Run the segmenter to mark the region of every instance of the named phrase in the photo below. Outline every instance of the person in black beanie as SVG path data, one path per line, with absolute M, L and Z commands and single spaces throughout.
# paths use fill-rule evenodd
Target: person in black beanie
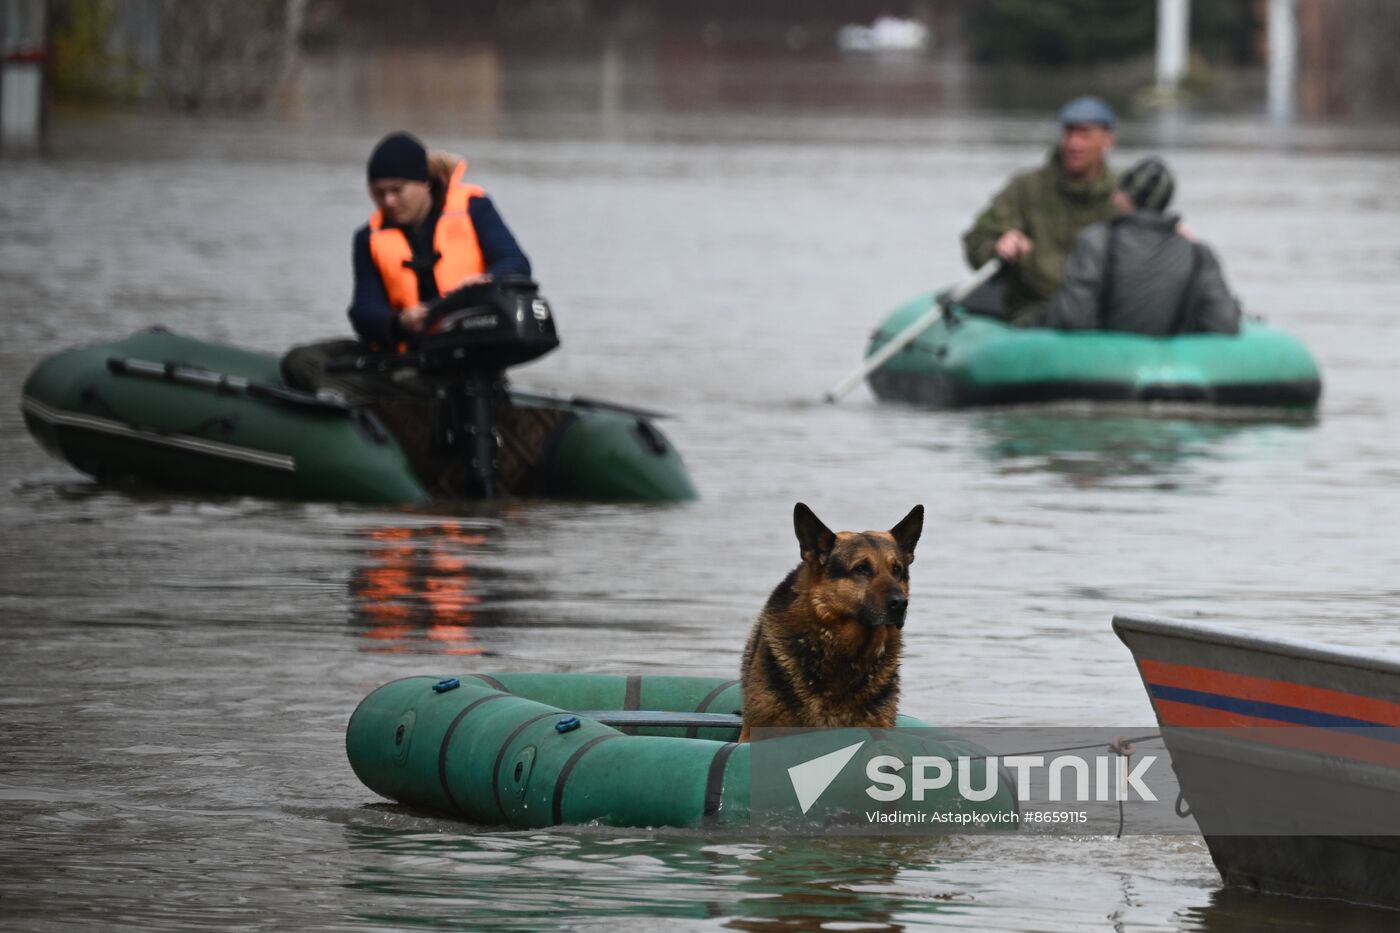
M 468 164 L 460 156 L 428 151 L 416 137 L 404 132 L 390 133 L 374 147 L 367 164 L 368 192 L 377 209 L 355 234 L 353 244 L 354 291 L 348 313 L 359 340 L 335 339 L 292 348 L 281 360 L 281 372 L 288 386 L 317 394 L 330 393 L 351 405 L 370 409 L 396 439 L 425 488 L 433 495 L 457 496 L 468 494 L 471 487 L 458 475 L 461 458 L 438 451 L 434 435 L 438 404 L 433 388 L 412 369 L 326 371 L 331 362 L 353 358 L 366 352 L 391 353 L 412 349 L 424 327 L 427 306 L 440 297 L 464 285 L 504 275 L 531 275 L 530 262 L 482 189 L 463 180 Z M 504 434 L 514 430 L 508 414 L 499 425 Z
M 1173 176 L 1161 158 L 1147 156 L 1119 176 L 1111 199 L 1117 216 L 1084 229 L 1066 263 L 1063 281 L 1042 310 L 1044 325 L 1060 329 L 1099 329 L 1163 336 L 1184 333 L 1238 333 L 1241 311 L 1226 283 L 1219 261 L 1209 248 L 1183 235 L 1179 215 L 1166 212 L 1175 191 Z
M 377 209 L 353 237 L 354 287 L 348 315 L 360 341 L 334 340 L 294 348 L 283 357 L 281 370 L 288 385 L 310 391 L 333 388 L 352 402 L 365 401 L 393 388 L 367 379 L 331 378 L 324 372 L 327 361 L 364 352 L 393 352 L 411 348 L 424 327 L 427 306 L 439 297 L 463 285 L 501 275 L 530 275 L 532 266 L 483 189 L 464 181 L 467 160 L 449 153 L 428 152 L 420 140 L 405 131 L 386 135 L 374 148 L 367 163 L 368 192 Z
M 466 160 L 446 153 L 429 153 L 417 138 L 403 131 L 385 136 L 373 149 L 367 165 L 368 192 L 377 209 L 355 236 L 353 247 L 354 290 L 348 314 L 357 333 L 375 349 L 386 350 L 412 344 L 423 328 L 426 306 L 444 294 L 472 281 L 508 274 L 531 275 L 530 262 L 482 188 L 465 182 Z

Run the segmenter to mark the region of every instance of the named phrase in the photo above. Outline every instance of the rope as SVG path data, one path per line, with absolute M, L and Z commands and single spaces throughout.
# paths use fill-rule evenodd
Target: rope
M 1081 745 L 1060 747 L 1010 753 L 1016 755 L 1028 755 L 1047 754 L 1057 752 L 1094 749 L 1102 747 L 1099 742 Z M 1121 744 L 1128 748 L 1139 743 L 1161 738 L 1160 733 L 1127 738 L 1115 737 L 1114 742 L 1107 747 L 1111 751 L 1115 751 L 1115 745 Z M 983 760 L 989 755 L 971 756 L 968 760 Z M 1007 757 L 1006 753 L 989 757 Z
M 1128 760 L 1135 753 L 1137 744 L 1162 738 L 1161 733 L 1128 737 L 1116 736 L 1106 749 Z M 1059 752 L 1095 749 L 1105 747 L 1097 743 L 1051 748 L 1014 753 L 1018 755 L 1035 755 Z M 1116 838 L 1122 838 L 1125 821 L 1125 810 L 1124 801 L 1120 798 L 1118 802 L 1119 814 L 1119 823 Z M 969 758 L 969 760 L 984 760 L 988 757 L 1009 757 L 1005 755 L 993 756 L 984 755 Z M 1180 809 L 1182 798 L 1178 794 L 1177 811 L 1178 815 L 1182 815 Z
M 1120 736 L 1114 738 L 1113 742 L 1109 744 L 1108 750 L 1124 758 L 1127 764 L 1136 750 L 1133 739 L 1126 739 Z M 1119 824 L 1115 838 L 1121 839 L 1123 832 L 1125 820 L 1125 809 L 1123 799 L 1120 795 L 1119 803 Z

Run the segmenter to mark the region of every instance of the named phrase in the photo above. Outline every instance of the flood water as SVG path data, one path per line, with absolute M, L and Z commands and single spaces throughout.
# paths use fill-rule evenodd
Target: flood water
M 664 94 L 586 93 L 555 107 L 535 69 L 491 103 L 340 114 L 331 108 L 249 119 L 60 114 L 47 157 L 0 162 L 0 387 L 0 746 L 0 927 L 15 928 L 249 929 L 700 928 L 1071 930 L 1392 930 L 1395 914 L 1223 890 L 1200 837 L 771 840 L 736 834 L 579 828 L 511 833 L 413 814 L 380 800 L 355 779 L 344 756 L 344 726 L 357 701 L 384 681 L 415 674 L 563 671 L 734 676 L 747 629 L 770 590 L 797 561 L 791 506 L 805 500 L 834 528 L 887 528 L 920 501 L 927 510 L 906 634 L 904 710 L 943 725 L 1151 725 L 1152 714 L 1129 655 L 1108 628 L 1114 612 L 1145 612 L 1400 654 L 1400 392 L 1393 371 L 1400 335 L 1400 134 L 1372 126 L 1270 126 L 1252 113 L 1129 119 L 1116 161 L 1163 151 L 1178 172 L 1180 205 L 1194 231 L 1217 248 L 1246 307 L 1301 337 L 1320 359 L 1326 388 L 1315 420 L 1174 418 L 1170 413 L 1064 407 L 938 413 L 876 403 L 862 387 L 837 407 L 820 403 L 821 391 L 858 363 L 868 331 L 896 303 L 963 274 L 956 237 L 1008 173 L 1040 161 L 1055 129 L 1042 115 L 957 105 L 866 106 L 866 98 L 829 103 L 754 93 Z M 271 351 L 346 331 L 350 235 L 367 214 L 362 162 L 376 138 L 405 123 L 436 145 L 463 152 L 519 238 L 559 316 L 564 349 L 517 372 L 516 382 L 662 408 L 703 498 L 669 507 L 541 502 L 403 509 L 178 495 L 100 486 L 50 458 L 27 435 L 17 407 L 22 378 L 48 352 L 156 326 Z

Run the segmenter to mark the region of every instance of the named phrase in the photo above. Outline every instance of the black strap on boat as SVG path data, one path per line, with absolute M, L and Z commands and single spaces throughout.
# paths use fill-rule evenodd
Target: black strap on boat
M 724 777 L 728 761 L 739 744 L 732 742 L 724 745 L 717 751 L 708 768 L 703 808 L 703 816 L 707 818 L 712 817 L 719 812 L 722 802 Z
M 642 684 L 640 675 L 627 675 L 625 684 L 623 704 L 622 711 L 636 711 L 640 709 L 641 701 L 641 690 Z M 636 735 L 636 727 L 625 720 L 621 720 L 615 727 L 625 734 Z
M 517 737 L 527 728 L 540 720 L 563 715 L 563 711 L 557 710 L 551 710 L 538 714 L 520 723 L 506 738 L 500 746 L 491 770 L 492 792 L 493 801 L 499 814 L 504 821 L 508 818 L 501 800 L 499 781 L 500 770 L 507 752 Z
M 739 679 L 732 679 L 719 684 L 706 695 L 695 708 L 696 713 L 706 713 L 709 707 L 720 695 L 739 683 Z M 686 738 L 696 738 L 698 734 L 698 727 L 689 727 Z
M 464 718 L 479 706 L 490 701 L 505 698 L 505 694 L 495 693 L 478 698 L 467 705 L 456 715 L 445 731 L 439 748 L 438 772 L 440 785 L 445 796 L 454 809 L 467 816 L 466 812 L 453 794 L 447 778 L 447 764 L 449 747 L 456 730 Z
M 469 675 L 471 677 L 481 681 L 494 689 L 507 694 L 512 693 L 497 679 L 489 675 L 480 673 Z
M 594 747 L 601 743 L 622 737 L 617 734 L 605 734 L 592 738 L 576 749 L 566 761 L 558 774 L 553 790 L 551 811 L 553 824 L 557 825 L 563 822 L 562 814 L 563 798 L 568 779 L 572 771 L 583 756 Z

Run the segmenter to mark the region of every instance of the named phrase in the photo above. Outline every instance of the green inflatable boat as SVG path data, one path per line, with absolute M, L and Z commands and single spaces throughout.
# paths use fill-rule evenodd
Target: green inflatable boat
M 103 480 L 134 480 L 161 488 L 310 500 L 416 504 L 443 495 L 424 483 L 399 444 L 372 413 L 337 400 L 291 389 L 282 384 L 277 356 L 209 343 L 155 328 L 112 342 L 62 351 L 42 361 L 24 383 L 21 407 L 28 429 L 45 448 L 83 472 Z M 670 501 L 694 498 L 696 491 L 678 453 L 652 421 L 651 413 L 579 399 L 509 390 L 508 425 L 495 456 L 501 491 L 510 495 L 598 500 Z
M 955 304 L 915 339 L 867 377 L 872 391 L 880 398 L 943 407 L 1028 403 L 1070 400 L 1171 401 L 1219 405 L 1303 409 L 1315 407 L 1322 389 L 1319 368 L 1309 352 L 1296 338 L 1267 324 L 1246 320 L 1239 335 L 1187 334 L 1163 338 L 1108 331 L 1061 331 L 1039 328 L 1017 328 Z M 923 294 L 893 311 L 872 336 L 866 355 L 872 355 L 934 306 L 935 294 Z
M 906 762 L 919 755 L 956 759 L 987 756 L 986 749 L 904 716 L 899 725 L 925 728 L 800 730 L 790 734 L 737 745 L 741 696 L 737 681 L 694 677 L 575 674 L 474 674 L 458 678 L 410 677 L 380 686 L 360 703 L 346 727 L 347 753 L 354 772 L 369 789 L 403 804 L 480 824 L 525 828 L 594 823 L 622 827 L 855 827 L 879 806 L 866 791 L 871 782 L 862 766 L 846 766 L 860 743 L 863 755 L 891 754 Z M 939 822 L 991 829 L 1014 829 L 1017 805 L 1007 775 L 997 772 L 994 782 L 972 764 L 970 778 L 984 785 L 988 798 L 974 803 L 958 794 L 956 781 L 899 805 L 944 816 Z M 835 770 L 816 798 L 800 799 L 788 769 L 825 757 Z

